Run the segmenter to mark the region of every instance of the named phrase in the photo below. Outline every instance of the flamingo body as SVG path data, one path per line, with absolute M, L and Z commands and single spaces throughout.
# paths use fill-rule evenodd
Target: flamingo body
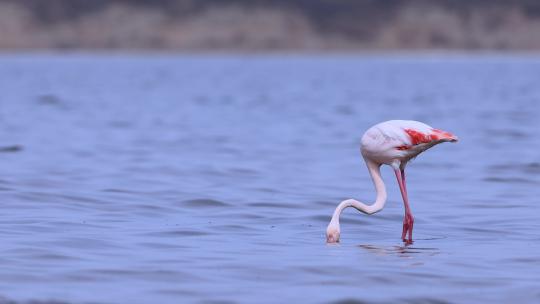
M 390 120 L 373 126 L 366 131 L 361 140 L 361 149 L 363 157 L 380 164 L 391 165 L 397 161 L 405 163 L 419 154 L 437 144 L 447 141 L 457 141 L 457 137 L 448 132 L 435 129 L 426 124 L 417 121 L 405 120 Z
M 424 151 L 442 142 L 455 142 L 459 139 L 449 132 L 433 128 L 426 124 L 417 121 L 405 120 L 390 120 L 373 126 L 366 131 L 361 140 L 361 152 L 371 176 L 377 193 L 376 201 L 370 206 L 353 199 L 345 200 L 338 205 L 327 228 L 327 243 L 339 242 L 340 235 L 339 218 L 342 211 L 348 207 L 352 207 L 366 214 L 373 214 L 383 209 L 386 201 L 386 189 L 380 173 L 380 166 L 384 164 L 391 166 L 395 172 L 404 203 L 405 213 L 402 236 L 402 240 L 412 244 L 412 234 L 414 219 L 409 205 L 405 179 L 405 167 L 408 161 L 417 156 Z M 408 239 L 405 238 L 408 233 Z

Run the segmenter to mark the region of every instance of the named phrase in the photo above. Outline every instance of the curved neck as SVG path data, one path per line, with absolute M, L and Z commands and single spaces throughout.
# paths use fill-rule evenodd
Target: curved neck
M 372 214 L 382 210 L 386 202 L 387 196 L 386 189 L 380 173 L 380 165 L 366 159 L 366 164 L 371 176 L 373 183 L 375 187 L 377 196 L 375 202 L 371 205 L 367 205 L 363 203 L 353 199 L 349 199 L 342 202 L 338 205 L 333 214 L 331 222 L 339 224 L 339 218 L 343 210 L 348 207 L 353 207 L 359 211 L 366 214 Z

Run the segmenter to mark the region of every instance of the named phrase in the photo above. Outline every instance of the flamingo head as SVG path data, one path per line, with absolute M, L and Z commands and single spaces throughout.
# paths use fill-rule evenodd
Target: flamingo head
M 328 225 L 326 233 L 327 243 L 338 243 L 340 238 L 340 231 L 339 224 L 334 224 L 336 223 L 332 222 Z

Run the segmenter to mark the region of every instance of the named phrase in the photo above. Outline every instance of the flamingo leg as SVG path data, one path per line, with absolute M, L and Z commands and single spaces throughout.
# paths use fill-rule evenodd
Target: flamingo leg
M 412 243 L 412 233 L 413 229 L 414 221 L 410 207 L 408 204 L 408 196 L 406 182 L 405 173 L 405 169 L 403 168 L 402 167 L 401 172 L 402 180 L 405 193 L 407 200 L 406 198 L 407 204 L 406 204 L 408 211 L 409 209 L 409 230 L 408 234 L 409 242 Z
M 402 240 L 407 243 L 412 243 L 412 232 L 414 223 L 414 219 L 409 205 L 407 192 L 406 188 L 405 177 L 405 173 L 404 169 L 398 170 L 400 169 L 395 169 L 395 173 L 400 189 L 404 203 L 405 210 L 405 214 L 403 224 L 402 236 Z M 405 238 L 408 236 L 408 239 Z
M 405 171 L 404 169 L 400 169 L 403 185 L 405 192 L 407 195 L 406 180 L 405 175 Z

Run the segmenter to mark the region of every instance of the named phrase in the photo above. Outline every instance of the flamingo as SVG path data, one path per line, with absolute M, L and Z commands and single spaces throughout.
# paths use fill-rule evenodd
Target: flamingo
M 335 210 L 326 231 L 327 243 L 334 243 L 339 242 L 340 236 L 340 230 L 339 217 L 345 208 L 352 207 L 363 213 L 370 215 L 381 211 L 384 207 L 387 197 L 386 189 L 380 173 L 380 167 L 384 164 L 391 166 L 395 173 L 403 201 L 405 212 L 401 239 L 407 244 L 411 244 L 414 219 L 409 204 L 405 179 L 405 168 L 408 162 L 424 151 L 443 142 L 457 142 L 458 138 L 452 133 L 433 128 L 421 122 L 409 120 L 391 120 L 374 125 L 365 132 L 361 140 L 361 153 L 364 159 L 376 190 L 376 200 L 371 206 L 353 199 L 348 199 L 341 202 Z

